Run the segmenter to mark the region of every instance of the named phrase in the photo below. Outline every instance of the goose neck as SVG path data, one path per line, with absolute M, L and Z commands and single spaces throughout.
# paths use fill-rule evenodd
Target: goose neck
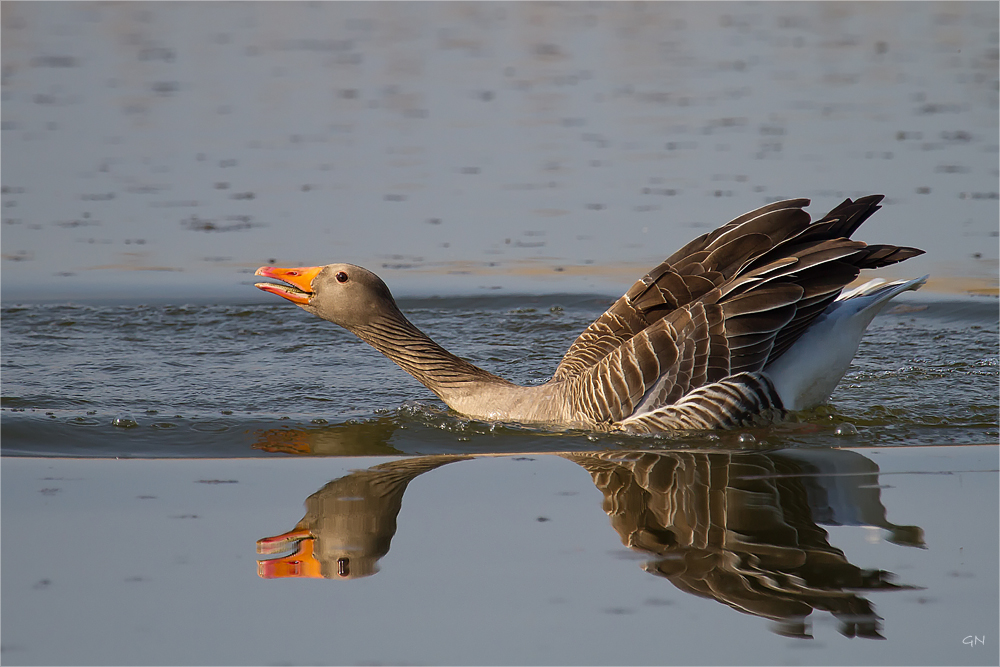
M 466 393 L 480 385 L 506 384 L 510 383 L 447 351 L 419 329 L 398 312 L 374 318 L 369 324 L 354 329 L 353 333 L 383 354 L 447 402 L 450 395 L 456 392 Z

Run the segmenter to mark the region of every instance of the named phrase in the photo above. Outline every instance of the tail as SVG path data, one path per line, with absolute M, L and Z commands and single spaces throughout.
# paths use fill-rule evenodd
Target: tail
M 829 397 L 849 367 L 865 331 L 873 319 L 891 299 L 905 291 L 918 289 L 925 284 L 928 276 L 918 278 L 888 282 L 882 279 L 876 279 L 841 294 L 810 326 L 786 353 L 765 368 L 785 408 L 789 410 L 801 410 L 821 404 Z
M 904 291 L 917 290 L 925 284 L 930 275 L 926 275 L 919 278 L 907 280 L 898 280 L 890 282 L 880 278 L 876 278 L 858 287 L 840 294 L 836 301 L 842 301 L 862 297 L 874 297 L 873 305 L 885 303 Z

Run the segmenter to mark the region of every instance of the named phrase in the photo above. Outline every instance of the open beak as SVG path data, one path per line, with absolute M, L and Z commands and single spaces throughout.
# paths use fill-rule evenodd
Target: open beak
M 255 283 L 256 288 L 278 295 L 300 305 L 307 304 L 314 293 L 312 282 L 324 267 L 312 267 L 284 268 L 265 266 L 259 268 L 254 275 L 281 280 L 283 284 L 263 282 Z

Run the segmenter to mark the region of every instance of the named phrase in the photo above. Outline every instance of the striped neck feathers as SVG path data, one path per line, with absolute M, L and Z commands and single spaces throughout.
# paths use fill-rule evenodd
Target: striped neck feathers
M 367 323 L 350 329 L 354 334 L 393 361 L 444 400 L 453 392 L 467 390 L 478 384 L 499 384 L 508 385 L 512 384 L 447 351 L 416 327 L 397 308 L 392 310 L 374 317 Z

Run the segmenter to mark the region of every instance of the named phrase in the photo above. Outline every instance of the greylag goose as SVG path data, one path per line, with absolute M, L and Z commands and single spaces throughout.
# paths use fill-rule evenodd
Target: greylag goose
M 776 202 L 750 212 L 690 242 L 641 278 L 574 341 L 547 383 L 536 386 L 518 386 L 447 352 L 405 318 L 382 279 L 364 268 L 344 263 L 301 268 L 260 267 L 255 274 L 280 281 L 256 283 L 257 288 L 280 296 L 360 337 L 420 381 L 455 411 L 474 419 L 550 427 L 645 433 L 692 429 L 732 428 L 766 423 L 825 402 L 846 372 L 868 325 L 889 300 L 903 291 L 918 289 L 928 277 L 890 282 L 877 279 L 848 292 L 843 291 L 863 270 L 889 265 L 923 253 L 916 248 L 866 244 L 849 238 L 879 207 L 880 194 L 842 202 L 822 219 L 811 224 L 806 198 Z

